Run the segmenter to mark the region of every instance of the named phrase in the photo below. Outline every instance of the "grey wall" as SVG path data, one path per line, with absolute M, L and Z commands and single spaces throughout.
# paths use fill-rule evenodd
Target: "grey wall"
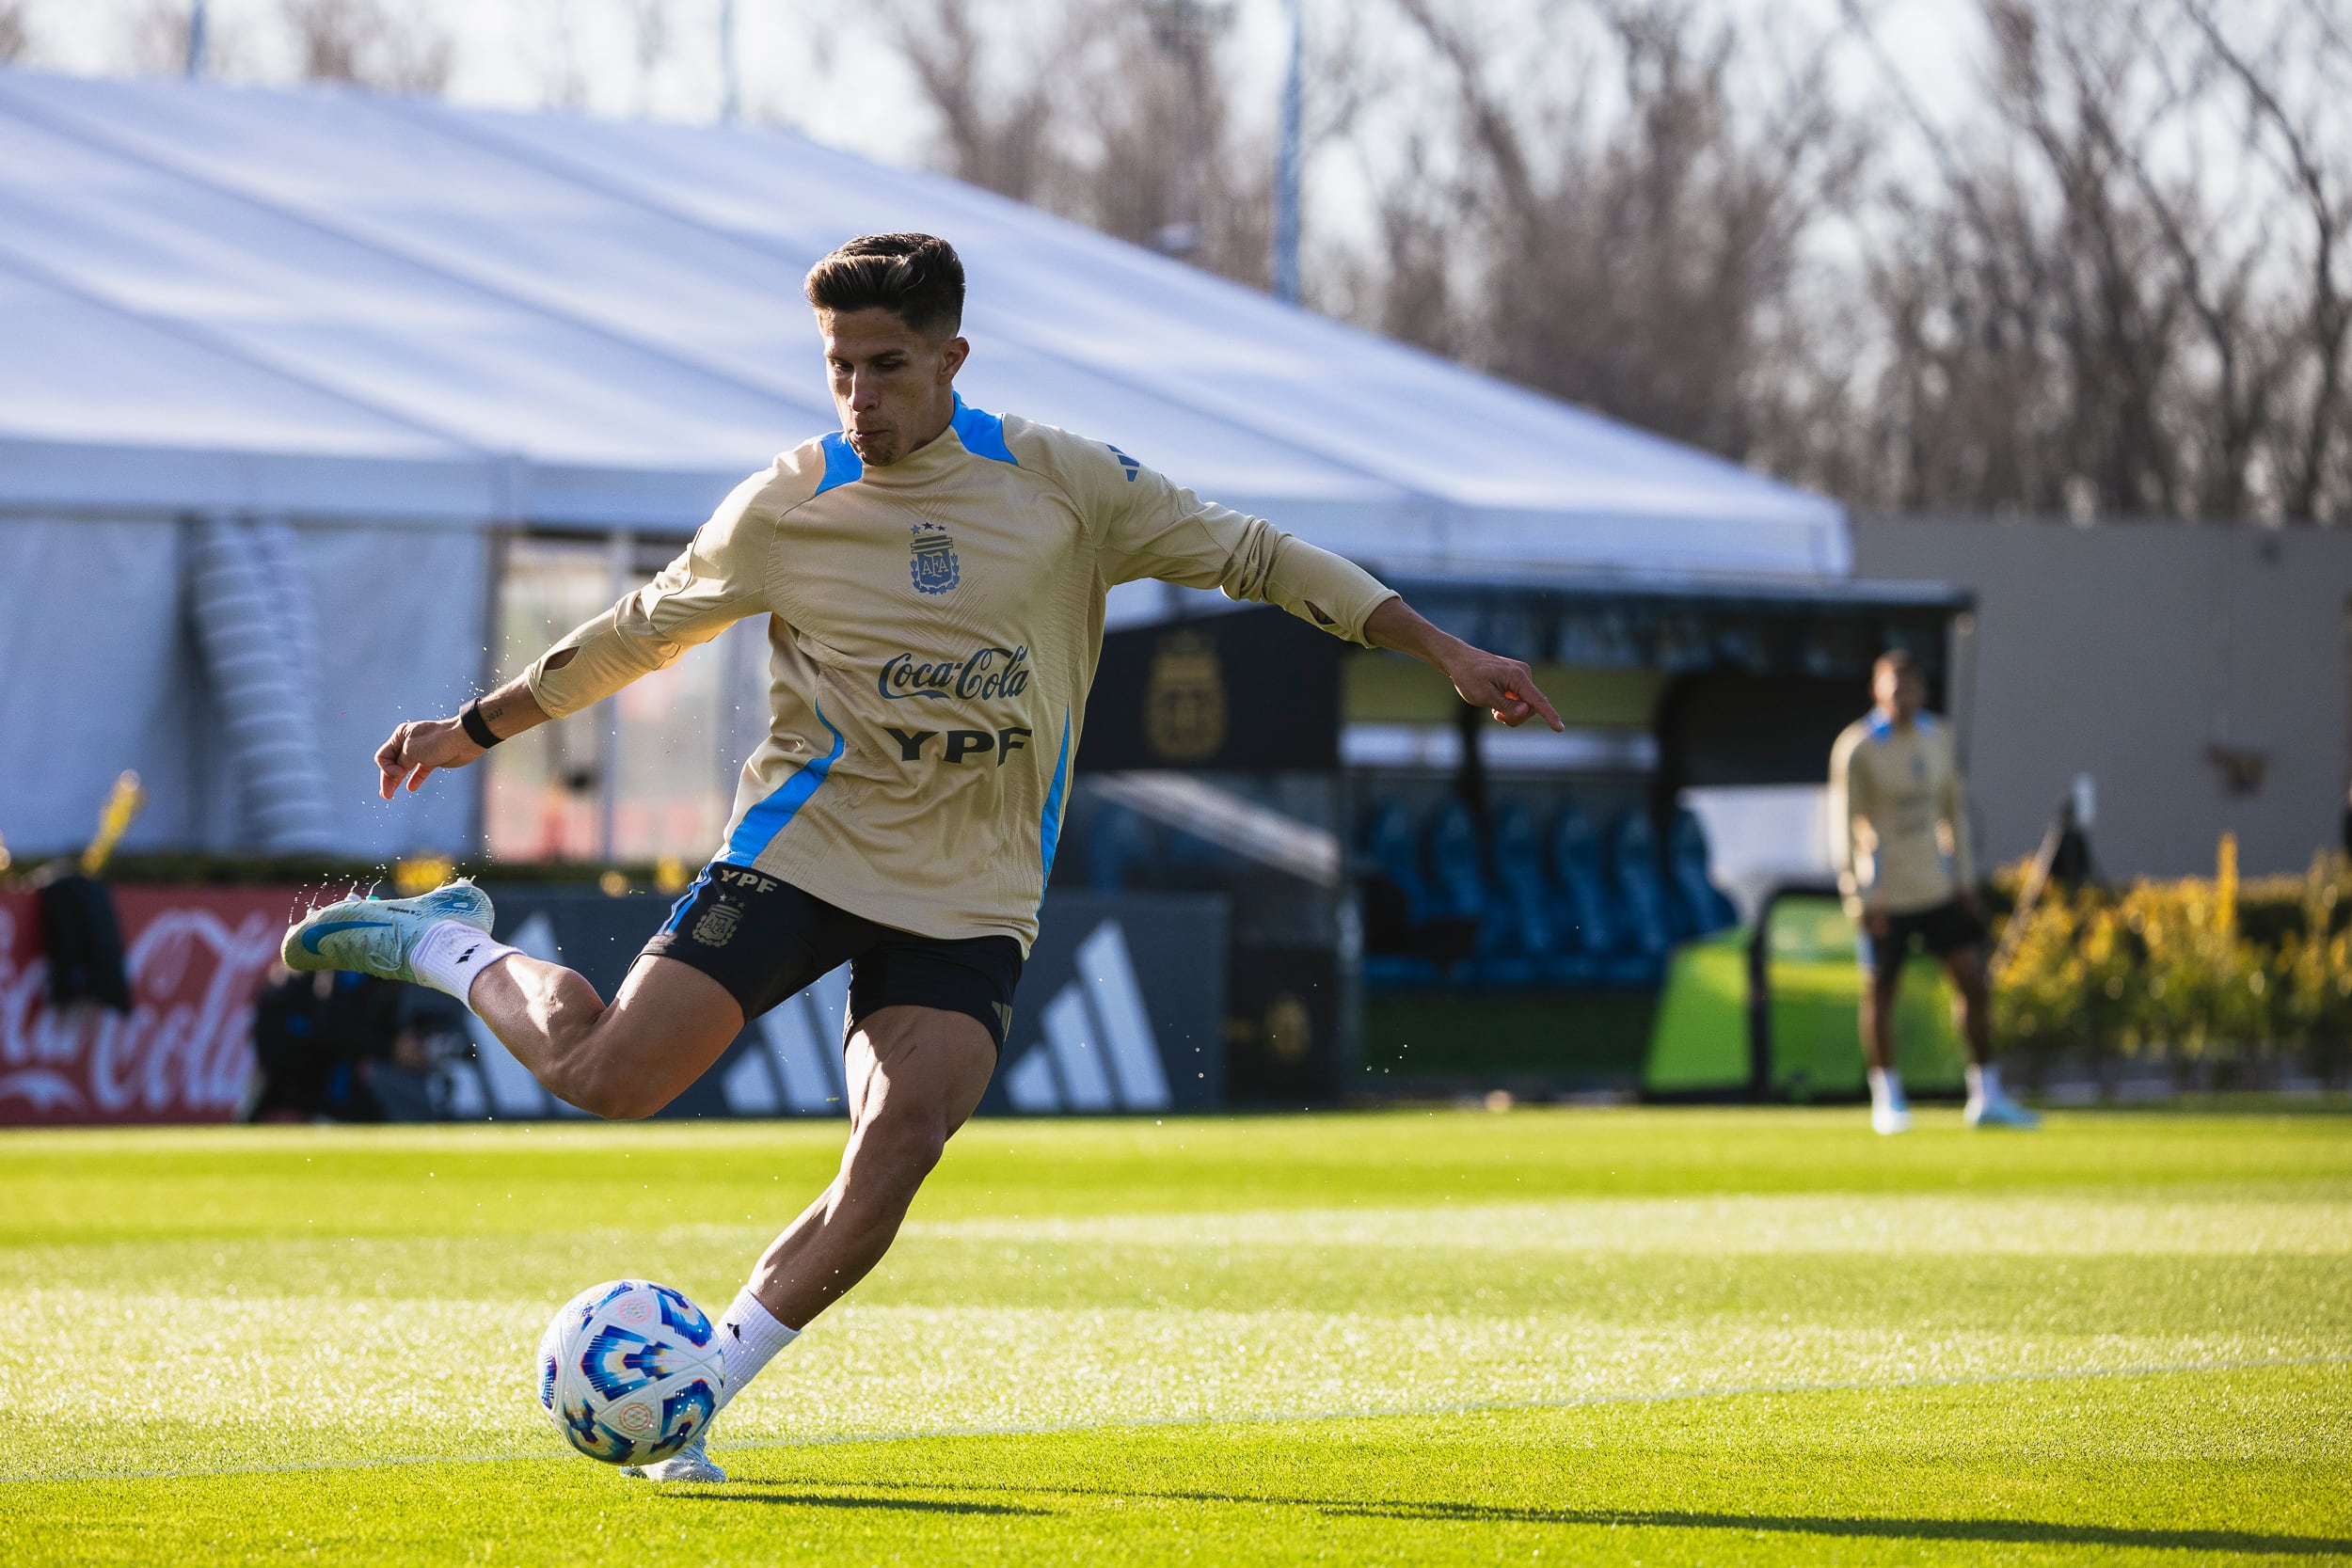
M 2316 848 L 2340 845 L 2345 789 L 2352 768 L 2352 530 L 1904 519 L 1856 521 L 1855 574 L 1869 578 L 1940 580 L 1974 589 L 1979 611 L 1963 637 L 1963 667 L 1955 705 L 1967 730 L 1978 830 L 1987 863 L 2029 854 L 2072 775 L 2089 770 L 2098 783 L 2094 856 L 2106 876 L 2210 874 L 2219 833 L 2235 831 L 2246 873 L 2301 870 Z M 2263 782 L 2253 793 L 2231 794 L 2206 749 L 2215 743 L 2267 755 Z

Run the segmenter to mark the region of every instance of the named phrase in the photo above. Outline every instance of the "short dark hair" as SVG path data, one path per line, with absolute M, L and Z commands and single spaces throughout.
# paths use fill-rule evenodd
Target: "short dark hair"
M 965 289 L 961 261 L 949 243 L 927 234 L 899 232 L 869 235 L 851 240 L 820 260 L 807 274 L 803 289 L 810 304 L 818 310 L 844 311 L 879 308 L 895 311 L 912 330 L 944 340 L 959 331 Z

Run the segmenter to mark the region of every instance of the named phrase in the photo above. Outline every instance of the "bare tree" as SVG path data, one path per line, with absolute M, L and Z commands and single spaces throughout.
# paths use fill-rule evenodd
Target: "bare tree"
M 413 7 L 396 8 L 382 0 L 280 0 L 281 18 L 294 40 L 300 75 L 308 80 L 342 82 L 408 92 L 437 93 L 445 87 L 455 59 L 450 36 L 419 17 Z
M 1976 0 L 1987 67 L 1954 125 L 1936 123 L 1875 40 L 1871 0 L 1842 0 L 1845 27 L 1815 37 L 1724 0 L 1388 0 L 1374 40 L 1363 5 L 1317 8 L 1327 36 L 1309 54 L 1334 135 L 1377 101 L 1383 135 L 1363 139 L 1371 220 L 1352 250 L 1327 245 L 1310 297 L 1391 334 L 1877 509 L 2335 518 L 2352 511 L 2352 58 L 2338 0 Z M 1131 8 L 1109 0 L 885 0 L 888 30 L 940 122 L 940 161 L 958 175 L 1253 284 L 1264 280 L 1271 150 L 1231 109 L 1234 78 L 1209 4 L 1175 0 Z M 1889 93 L 1876 115 L 1845 110 L 1838 51 L 1858 44 Z
M 32 40 L 28 19 L 28 0 L 0 0 L 0 63 L 11 62 L 24 57 L 30 53 Z
M 642 117 L 651 113 L 654 78 L 659 68 L 671 53 L 675 41 L 670 12 L 670 0 L 629 0 L 633 49 L 638 71 L 637 112 Z
M 1069 78 L 1047 61 L 1089 56 L 1098 17 L 1087 8 L 1069 8 L 1048 21 L 1022 53 L 1029 57 L 994 70 L 989 31 L 982 8 L 957 0 L 893 0 L 884 12 L 888 32 L 941 123 L 938 144 L 945 167 L 956 177 L 1023 201 L 1052 205 L 1050 195 L 1066 182 L 1052 136 Z
M 1239 130 L 1227 109 L 1234 98 L 1221 8 L 1197 3 L 1136 8 L 1107 0 L 1064 0 L 1058 7 L 973 4 L 970 0 L 891 0 L 884 12 L 888 34 L 940 122 L 937 159 L 961 178 L 1260 287 L 1267 281 L 1272 216 L 1272 148 L 1263 135 Z M 1357 100 L 1344 91 L 1317 92 L 1311 140 L 1344 123 Z
M 1932 153 L 1941 182 L 1921 192 L 1889 192 L 1871 278 L 1888 356 L 1853 495 L 1877 506 L 2186 516 L 2339 516 L 2352 501 L 2346 450 L 2347 236 L 2344 42 L 2324 7 L 2290 4 L 2232 12 L 2255 41 L 2240 42 L 2202 0 L 1980 0 L 1994 62 L 1966 153 L 1899 93 Z
M 1790 388 L 1802 383 L 1798 283 L 1809 235 L 1846 197 L 1860 161 L 1860 144 L 1827 105 L 1824 46 L 1818 42 L 1791 66 L 1740 72 L 1743 35 L 1732 20 L 1706 17 L 1685 0 L 1552 5 L 1541 94 L 1499 81 L 1513 43 L 1479 33 L 1475 8 L 1434 0 L 1395 0 L 1452 86 L 1451 160 L 1419 160 L 1382 205 L 1393 294 L 1377 313 L 1383 327 L 1461 355 L 1512 378 L 1741 459 L 1778 441 Z
M 189 45 L 189 9 L 184 0 L 145 0 L 122 17 L 122 42 L 132 69 L 143 74 L 181 73 L 186 69 Z M 216 40 L 208 40 L 208 46 L 217 55 Z

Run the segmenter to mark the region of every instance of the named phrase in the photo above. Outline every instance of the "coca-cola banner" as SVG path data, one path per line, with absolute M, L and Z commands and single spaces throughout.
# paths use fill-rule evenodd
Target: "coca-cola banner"
M 119 889 L 114 895 L 123 936 L 132 1010 L 126 1015 L 89 1002 L 53 1010 L 39 907 L 31 894 L 0 894 L 0 1126 L 227 1121 L 233 1117 L 251 1071 L 253 999 L 269 973 L 290 915 L 303 900 L 294 889 Z

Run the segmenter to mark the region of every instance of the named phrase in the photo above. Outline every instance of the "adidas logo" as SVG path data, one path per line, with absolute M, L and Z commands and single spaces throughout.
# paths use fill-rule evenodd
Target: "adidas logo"
M 1041 1039 L 1015 1060 L 1005 1077 L 1008 1096 L 1016 1110 L 1030 1114 L 1165 1110 L 1171 1101 L 1165 1070 L 1119 921 L 1108 918 L 1078 945 L 1074 977 L 1049 1000 L 1041 1013 Z
M 840 1049 L 848 1006 L 849 970 L 846 966 L 829 973 L 760 1017 L 755 1027 L 766 1051 L 742 1051 L 721 1082 L 726 1108 L 736 1115 L 771 1116 L 782 1113 L 839 1117 L 847 1114 Z
M 1106 918 L 1077 946 L 1073 977 L 1048 1001 L 1040 1014 L 1041 1037 L 1020 1052 L 1008 1041 L 1005 1085 L 1013 1108 L 1028 1114 L 1164 1111 L 1172 1103 L 1166 1073 L 1120 924 Z M 846 1101 L 839 1046 L 848 1005 L 849 974 L 845 965 L 763 1015 L 756 1027 L 766 1050 L 742 1052 L 721 1081 L 726 1106 L 737 1115 L 845 1115 Z

